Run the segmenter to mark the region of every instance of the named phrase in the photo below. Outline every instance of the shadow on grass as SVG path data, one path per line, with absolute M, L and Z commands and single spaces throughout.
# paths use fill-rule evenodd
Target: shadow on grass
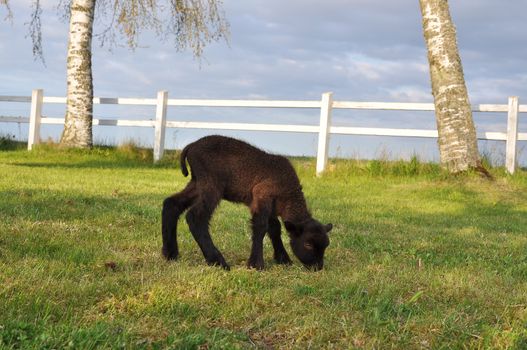
M 16 160 L 9 164 L 16 166 L 43 168 L 99 168 L 103 169 L 108 168 L 174 168 L 179 165 L 179 151 L 168 150 L 160 161 L 154 163 L 153 160 L 152 150 L 129 145 L 114 147 L 97 146 L 91 149 L 69 149 L 61 148 L 56 145 L 39 145 L 30 152 L 14 147 L 0 149 L 0 150 L 11 151 L 12 155 L 9 158 Z
M 12 190 L 0 192 L 0 217 L 2 234 L 0 234 L 0 260 L 13 254 L 19 258 L 30 256 L 52 260 L 67 260 L 77 264 L 86 264 L 94 261 L 97 254 L 94 248 L 103 244 L 118 246 L 128 240 L 140 242 L 145 233 L 157 235 L 157 231 L 147 229 L 151 227 L 158 227 L 161 208 L 161 201 L 154 195 L 150 196 L 122 195 L 126 198 L 119 198 L 120 194 L 104 196 L 88 196 L 48 190 L 25 189 L 20 191 Z M 151 204 L 141 205 L 146 202 Z
M 0 192 L 0 217 L 9 218 L 16 220 L 42 221 L 47 220 L 64 222 L 77 221 L 84 221 L 89 222 L 107 219 L 127 217 L 136 217 L 151 220 L 160 214 L 162 198 L 158 199 L 157 195 L 146 196 L 113 194 L 109 193 L 108 196 L 88 196 L 64 192 L 36 189 L 24 189 L 22 190 L 9 190 Z M 154 203 L 159 202 L 159 206 L 149 206 L 134 204 L 145 201 Z
M 481 194 L 467 189 L 460 190 L 446 189 L 446 197 L 441 200 L 430 198 L 429 194 L 422 194 L 418 200 L 424 202 L 435 200 L 447 207 L 449 200 L 456 205 L 456 209 L 434 212 L 400 208 L 395 208 L 387 204 L 375 203 L 369 217 L 362 217 L 360 221 L 353 221 L 353 215 L 348 230 L 351 234 L 341 236 L 343 247 L 355 250 L 359 253 L 382 259 L 385 255 L 415 263 L 420 259 L 425 266 L 436 266 L 449 267 L 473 265 L 510 273 L 527 277 L 527 258 L 523 241 L 527 224 L 527 211 L 510 202 L 500 201 L 493 203 L 484 200 Z M 461 193 L 457 199 L 447 199 L 450 194 L 455 197 L 457 193 Z
M 11 165 L 32 168 L 52 168 L 75 169 L 91 168 L 92 169 L 120 169 L 118 168 L 127 169 L 127 168 L 134 169 L 152 169 L 154 168 L 179 169 L 178 163 L 174 163 L 164 162 L 155 164 L 132 160 L 120 160 L 111 159 L 107 160 L 92 160 L 69 162 L 18 162 Z

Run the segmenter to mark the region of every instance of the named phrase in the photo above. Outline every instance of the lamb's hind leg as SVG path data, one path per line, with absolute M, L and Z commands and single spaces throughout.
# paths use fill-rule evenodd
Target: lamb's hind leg
M 162 216 L 162 235 L 163 245 L 162 252 L 167 260 L 176 260 L 179 254 L 177 240 L 177 223 L 180 215 L 194 202 L 197 197 L 195 182 L 191 180 L 184 190 L 176 194 L 165 199 L 163 203 Z
M 271 216 L 269 219 L 268 233 L 271 240 L 274 251 L 274 260 L 279 264 L 291 264 L 292 262 L 285 249 L 281 237 L 281 226 L 279 221 L 276 216 Z
M 221 198 L 217 191 L 207 191 L 200 194 L 199 198 L 192 206 L 187 213 L 186 218 L 191 233 L 201 249 L 206 260 L 209 265 L 218 265 L 227 270 L 231 269 L 230 268 L 221 253 L 213 243 L 209 231 L 209 222 L 215 209 Z

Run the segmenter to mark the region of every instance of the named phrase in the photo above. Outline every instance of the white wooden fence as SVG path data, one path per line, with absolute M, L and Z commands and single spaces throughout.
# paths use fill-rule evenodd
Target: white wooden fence
M 170 99 L 167 91 L 159 91 L 156 98 L 108 98 L 98 97 L 94 98 L 94 104 L 145 105 L 156 106 L 155 120 L 94 119 L 92 125 L 150 127 L 154 127 L 154 161 L 158 161 L 163 156 L 166 128 L 220 129 L 229 130 L 274 131 L 308 133 L 318 133 L 318 143 L 316 173 L 321 174 L 326 167 L 328 156 L 328 145 L 332 134 L 387 136 L 430 138 L 438 138 L 437 130 L 348 127 L 331 125 L 332 109 L 393 110 L 416 111 L 434 111 L 434 103 L 398 103 L 334 101 L 331 92 L 323 93 L 321 100 L 303 101 L 251 100 Z M 259 108 L 313 108 L 320 109 L 320 125 L 293 125 L 219 122 L 196 122 L 167 120 L 167 106 L 232 107 Z M 484 140 L 497 140 L 506 141 L 506 170 L 513 174 L 517 164 L 517 142 L 527 140 L 527 133 L 518 133 L 518 112 L 527 112 L 527 105 L 519 105 L 518 97 L 509 97 L 508 104 L 481 104 L 473 107 L 474 112 L 508 112 L 506 132 L 486 132 L 478 133 L 478 138 Z M 0 116 L 0 122 L 29 123 L 28 150 L 40 141 L 40 124 L 64 124 L 64 118 L 46 117 L 42 115 L 42 103 L 66 104 L 66 97 L 45 97 L 42 89 L 32 90 L 32 96 L 0 96 L 0 102 L 10 102 L 31 103 L 30 118 Z

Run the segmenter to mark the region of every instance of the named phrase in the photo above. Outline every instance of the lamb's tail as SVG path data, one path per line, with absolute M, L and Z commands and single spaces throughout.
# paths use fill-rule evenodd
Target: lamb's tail
M 187 168 L 186 161 L 187 153 L 190 145 L 187 145 L 182 151 L 180 157 L 180 165 L 182 173 L 185 177 L 187 177 L 189 173 Z

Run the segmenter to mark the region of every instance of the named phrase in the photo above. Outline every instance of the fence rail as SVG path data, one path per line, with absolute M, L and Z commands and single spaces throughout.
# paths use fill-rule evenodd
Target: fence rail
M 331 122 L 332 109 L 339 109 L 426 111 L 434 111 L 434 103 L 402 103 L 334 101 L 331 91 L 323 94 L 321 100 L 298 101 L 276 100 L 225 100 L 203 99 L 168 99 L 168 91 L 159 91 L 156 98 L 115 98 L 97 97 L 93 99 L 94 104 L 125 105 L 148 105 L 156 107 L 155 117 L 150 120 L 100 119 L 93 119 L 93 125 L 108 126 L 154 127 L 154 161 L 158 161 L 163 156 L 166 128 L 218 129 L 227 130 L 270 131 L 309 133 L 318 133 L 317 165 L 316 170 L 318 176 L 327 167 L 328 149 L 331 134 L 437 138 L 437 130 L 390 128 L 377 128 L 334 126 Z M 234 107 L 257 108 L 308 108 L 320 110 L 319 125 L 298 125 L 243 123 L 174 121 L 166 119 L 168 106 L 191 107 Z M 480 140 L 497 140 L 506 142 L 506 159 L 505 163 L 507 171 L 512 174 L 517 166 L 517 141 L 527 141 L 527 133 L 518 133 L 518 113 L 527 113 L 527 105 L 520 105 L 517 97 L 509 97 L 508 104 L 483 104 L 471 106 L 474 112 L 507 112 L 507 132 L 481 132 L 477 135 Z M 32 90 L 32 96 L 0 96 L 0 102 L 31 103 L 29 117 L 0 116 L 0 122 L 19 123 L 29 123 L 28 144 L 29 150 L 40 141 L 40 124 L 63 124 L 65 119 L 42 116 L 42 107 L 43 103 L 56 104 L 65 104 L 67 98 L 44 96 L 41 89 Z

